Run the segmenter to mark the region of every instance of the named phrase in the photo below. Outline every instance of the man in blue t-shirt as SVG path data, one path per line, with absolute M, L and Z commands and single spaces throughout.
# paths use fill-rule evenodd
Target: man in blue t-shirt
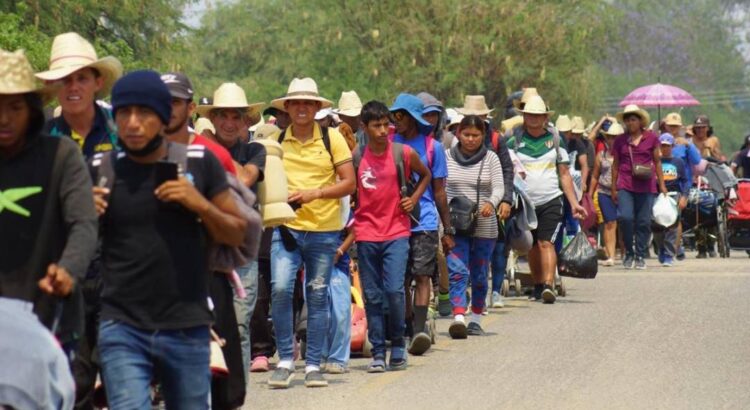
M 399 94 L 390 110 L 394 116 L 396 131 L 394 142 L 406 144 L 418 153 L 422 162 L 428 166 L 432 175 L 432 182 L 420 200 L 421 215 L 417 224 L 413 223 L 409 257 L 405 279 L 405 286 L 407 293 L 406 302 L 407 334 L 412 335 L 412 340 L 408 349 L 410 354 L 421 355 L 431 347 L 431 338 L 427 331 L 426 324 L 431 288 L 431 278 L 435 270 L 439 236 L 438 232 L 439 218 L 443 225 L 445 234 L 442 239 L 443 250 L 447 254 L 454 246 L 453 235 L 444 184 L 447 173 L 447 164 L 442 144 L 427 135 L 432 126 L 422 118 L 423 104 L 418 97 L 408 94 Z M 410 291 L 412 279 L 416 280 L 413 314 L 413 323 L 410 323 L 412 315 Z

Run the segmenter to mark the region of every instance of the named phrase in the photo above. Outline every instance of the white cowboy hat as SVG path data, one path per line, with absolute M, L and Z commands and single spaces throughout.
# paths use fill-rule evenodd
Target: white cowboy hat
M 549 110 L 545 102 L 540 96 L 537 95 L 530 97 L 529 101 L 525 103 L 524 109 L 520 110 L 523 113 L 528 114 L 532 114 L 553 115 L 554 111 Z
M 604 131 L 604 134 L 612 136 L 618 136 L 624 134 L 624 130 L 621 124 L 617 122 L 613 122 L 607 131 Z
M 34 71 L 23 50 L 19 50 L 12 52 L 0 49 L 0 94 L 7 95 L 34 93 L 39 94 L 45 103 L 51 100 L 56 90 L 55 86 L 46 86 L 40 83 L 34 75 Z
M 349 117 L 355 117 L 360 116 L 363 105 L 361 99 L 355 91 L 343 91 L 338 102 L 338 108 L 332 111 L 337 114 L 342 115 Z
M 56 36 L 53 41 L 50 59 L 49 70 L 35 74 L 38 78 L 45 81 L 56 81 L 62 79 L 75 72 L 84 68 L 94 68 L 100 73 L 104 80 L 103 86 L 97 95 L 100 97 L 108 95 L 115 81 L 122 76 L 123 68 L 119 60 L 111 56 L 107 56 L 99 59 L 93 45 L 74 31 Z
M 585 131 L 585 123 L 582 117 L 578 116 L 574 116 L 571 121 L 572 128 L 571 131 L 574 134 L 583 134 Z
M 460 114 L 465 116 L 468 115 L 487 115 L 495 109 L 491 109 L 487 106 L 484 95 L 466 95 L 464 101 L 464 106 L 460 108 L 456 108 L 456 111 Z
M 321 108 L 329 108 L 333 105 L 331 101 L 320 96 L 318 92 L 318 88 L 316 82 L 310 77 L 300 79 L 298 78 L 293 79 L 288 88 L 286 96 L 276 99 L 271 102 L 271 106 L 282 111 L 287 111 L 284 107 L 284 102 L 291 100 L 308 100 L 321 102 Z
M 555 125 L 556 128 L 561 132 L 568 132 L 572 130 L 572 124 L 570 118 L 566 115 L 560 115 L 557 119 Z
M 528 102 L 532 96 L 539 96 L 537 89 L 533 87 L 526 87 L 528 88 L 524 88 L 521 98 L 520 102 L 524 104 Z
M 204 130 L 209 130 L 213 133 L 215 133 L 215 128 L 213 124 L 209 119 L 205 117 L 201 117 L 196 120 L 194 127 L 194 132 L 197 134 L 202 134 Z
M 637 115 L 641 119 L 642 127 L 647 127 L 650 121 L 650 115 L 644 110 L 634 104 L 631 104 L 626 106 L 622 112 L 616 114 L 617 121 L 624 122 L 624 117 L 629 114 L 633 114 Z
M 230 108 L 245 110 L 248 115 L 251 115 L 259 110 L 264 104 L 263 102 L 258 103 L 248 104 L 245 92 L 240 86 L 235 83 L 223 83 L 214 91 L 212 104 L 202 105 L 196 106 L 196 113 L 204 117 L 209 116 L 210 112 L 215 109 Z

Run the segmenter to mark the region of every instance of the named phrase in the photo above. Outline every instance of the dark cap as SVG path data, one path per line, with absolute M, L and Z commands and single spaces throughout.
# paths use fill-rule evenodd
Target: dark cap
M 166 73 L 161 76 L 162 81 L 166 84 L 173 98 L 178 98 L 188 100 L 192 100 L 194 94 L 192 85 L 187 76 L 182 73 L 173 73 Z
M 710 121 L 708 116 L 704 115 L 699 115 L 695 120 L 693 126 L 695 127 L 710 126 Z

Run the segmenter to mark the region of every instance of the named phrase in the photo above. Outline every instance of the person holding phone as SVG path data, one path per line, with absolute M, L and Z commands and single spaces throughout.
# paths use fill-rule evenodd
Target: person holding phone
M 186 169 L 176 172 L 175 166 L 159 162 L 169 158 L 169 143 L 164 136 L 164 128 L 170 123 L 172 96 L 157 72 L 135 71 L 121 78 L 115 85 L 112 93 L 113 113 L 124 155 L 110 154 L 115 176 L 104 191 L 94 195 L 102 226 L 102 274 L 103 282 L 101 323 L 99 329 L 99 348 L 109 408 L 113 410 L 150 407 L 150 383 L 155 378 L 160 383 L 167 408 L 205 408 L 209 402 L 210 379 L 209 360 L 210 325 L 214 319 L 208 296 L 207 240 L 236 247 L 243 242 L 246 222 L 240 215 L 228 187 L 225 172 L 213 154 L 202 147 L 189 148 Z M 96 156 L 91 167 L 96 166 Z

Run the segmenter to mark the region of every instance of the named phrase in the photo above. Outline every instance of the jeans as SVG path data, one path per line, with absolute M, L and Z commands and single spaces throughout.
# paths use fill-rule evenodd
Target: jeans
M 368 326 L 368 337 L 372 345 L 373 358 L 385 359 L 386 349 L 385 338 L 386 338 L 384 306 L 387 302 L 389 313 L 388 322 L 392 348 L 405 348 L 404 336 L 405 330 L 405 294 L 404 281 L 409 250 L 409 238 L 403 238 L 384 242 L 357 242 L 360 276 L 365 299 L 365 307 Z
M 471 275 L 471 299 L 472 313 L 481 314 L 484 309 L 488 283 L 487 276 L 488 270 L 496 243 L 496 239 L 489 239 L 455 236 L 455 247 L 448 256 L 447 261 L 450 274 L 450 298 L 454 315 L 464 314 L 466 309 L 466 291 L 469 279 Z
M 290 251 L 285 248 L 278 229 L 274 233 L 271 248 L 272 292 L 271 312 L 280 360 L 293 360 L 294 349 L 293 308 L 293 300 L 294 288 L 298 270 L 305 265 L 305 290 L 307 309 L 307 338 L 306 361 L 307 365 L 319 366 L 326 333 L 328 328 L 329 304 L 328 292 L 335 253 L 340 241 L 340 232 L 308 232 L 289 229 L 297 248 Z
M 636 193 L 625 190 L 618 190 L 618 220 L 625 248 L 626 256 L 642 258 L 646 258 L 651 228 L 652 207 L 655 195 L 651 193 Z
M 274 356 L 276 349 L 275 341 L 272 326 L 270 320 L 271 282 L 270 259 L 259 259 L 258 264 L 258 287 L 257 298 L 254 311 L 250 322 L 252 338 L 251 341 L 251 356 L 253 359 L 259 356 L 264 356 L 267 358 Z
M 504 280 L 507 264 L 507 257 L 505 251 L 505 243 L 497 241 L 492 254 L 491 262 L 492 276 L 492 291 L 500 293 L 502 289 L 502 285 Z
M 258 295 L 258 261 L 251 261 L 246 265 L 236 270 L 240 277 L 246 296 L 244 299 L 234 295 L 234 308 L 237 320 L 242 351 L 242 363 L 245 375 L 248 371 L 249 362 L 251 358 L 251 331 L 250 322 L 253 315 Z
M 351 286 L 348 273 L 334 267 L 331 278 L 329 288 L 330 308 L 330 319 L 328 331 L 322 352 L 322 357 L 326 359 L 327 363 L 335 363 L 346 367 L 350 356 L 351 344 Z
M 118 321 L 102 320 L 99 329 L 99 348 L 102 367 L 102 373 L 110 409 L 116 410 L 151 409 L 150 386 L 154 376 L 158 374 L 166 407 L 176 409 L 209 409 L 209 394 L 211 378 L 209 367 L 209 351 L 210 334 L 208 325 L 175 330 L 161 330 L 151 331 L 139 329 Z

